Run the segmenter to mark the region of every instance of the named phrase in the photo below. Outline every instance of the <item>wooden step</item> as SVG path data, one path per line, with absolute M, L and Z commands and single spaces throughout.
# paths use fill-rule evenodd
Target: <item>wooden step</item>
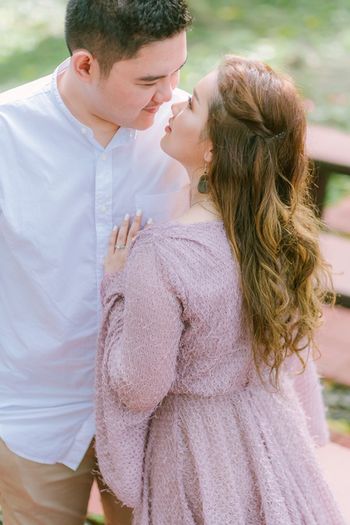
M 315 186 L 314 197 L 317 204 L 320 215 L 322 215 L 324 208 L 326 193 L 327 182 L 331 173 L 338 173 L 346 176 L 350 176 L 350 134 L 332 127 L 309 124 L 307 129 L 306 150 L 314 168 L 315 182 Z
M 349 236 L 350 238 L 350 195 L 344 197 L 339 201 L 335 204 L 324 209 L 323 219 L 328 227 L 332 230 Z
M 337 294 L 337 303 L 348 308 L 350 307 L 350 238 L 348 238 L 329 233 L 323 233 L 320 240 L 322 253 L 331 266 L 333 274 L 333 281 L 335 290 Z
M 324 313 L 323 324 L 318 330 L 316 336 L 316 341 L 321 352 L 321 356 L 317 363 L 318 370 L 322 376 L 335 382 L 350 386 L 350 310 L 339 306 L 331 308 L 329 307 L 324 307 Z
M 349 486 L 350 458 L 350 449 L 341 446 L 336 444 L 330 443 L 329 445 L 319 448 L 316 452 L 322 470 L 343 515 L 346 524 L 350 524 L 350 509 Z
M 331 172 L 341 173 L 345 175 L 350 175 L 350 134 L 340 130 L 327 126 L 315 125 L 309 124 L 307 131 L 307 151 L 310 158 L 318 164 L 326 168 Z

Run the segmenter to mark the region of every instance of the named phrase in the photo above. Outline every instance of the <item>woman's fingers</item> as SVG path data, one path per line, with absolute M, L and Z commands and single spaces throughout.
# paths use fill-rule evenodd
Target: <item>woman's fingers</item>
M 129 214 L 126 214 L 122 223 L 119 227 L 115 226 L 110 236 L 108 250 L 108 254 L 113 255 L 117 249 L 129 248 L 132 243 L 135 239 L 142 227 L 142 210 L 137 210 L 132 223 L 130 226 L 130 218 Z M 146 224 L 145 228 L 153 223 L 152 219 L 149 219 Z
M 116 240 L 115 247 L 118 249 L 122 249 L 126 247 L 127 241 L 129 228 L 129 224 L 130 218 L 129 214 L 126 214 L 122 223 L 120 227 L 119 228 L 118 234 Z
M 127 242 L 128 248 L 130 245 L 137 235 L 141 228 L 142 222 L 142 210 L 137 210 L 132 224 L 131 225 L 128 236 Z
M 118 227 L 116 226 L 114 226 L 109 239 L 108 250 L 108 255 L 113 255 L 114 251 L 115 251 L 115 247 L 118 234 Z
M 142 211 L 138 209 L 131 225 L 130 224 L 130 219 L 129 214 L 125 215 L 124 219 L 119 228 L 114 227 L 110 236 L 107 256 L 104 261 L 104 269 L 106 273 L 112 273 L 123 270 L 128 254 L 130 248 L 133 241 L 141 229 L 142 225 Z

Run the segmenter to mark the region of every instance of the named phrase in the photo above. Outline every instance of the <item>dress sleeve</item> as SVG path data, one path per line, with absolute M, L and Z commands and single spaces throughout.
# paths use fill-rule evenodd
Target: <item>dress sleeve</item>
M 182 308 L 178 295 L 168 276 L 169 273 L 165 258 L 160 256 L 152 236 L 148 235 L 138 238 L 130 255 L 123 275 L 107 276 L 107 282 L 102 287 L 105 315 L 109 317 L 104 351 L 108 358 L 106 365 L 110 385 L 124 406 L 133 412 L 148 412 L 154 410 L 168 392 L 175 378 L 177 357 L 183 326 L 181 318 Z
M 325 407 L 323 401 L 321 390 L 321 385 L 314 361 L 310 354 L 307 358 L 305 354 L 306 367 L 304 372 L 300 373 L 301 367 L 301 363 L 297 358 L 293 356 L 289 358 L 288 369 L 292 379 L 294 388 L 306 418 L 310 434 L 315 444 L 321 447 L 329 442 L 329 433 L 325 415 Z

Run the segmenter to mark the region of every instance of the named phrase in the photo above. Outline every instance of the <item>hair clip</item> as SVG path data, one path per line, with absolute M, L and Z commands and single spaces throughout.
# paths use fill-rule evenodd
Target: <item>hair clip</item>
M 272 136 L 271 138 L 273 139 L 277 139 L 284 138 L 286 134 L 286 131 L 283 131 L 277 134 Z

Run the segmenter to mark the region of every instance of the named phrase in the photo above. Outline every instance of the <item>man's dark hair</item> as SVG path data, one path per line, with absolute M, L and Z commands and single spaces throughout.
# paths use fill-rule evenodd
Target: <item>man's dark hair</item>
M 103 75 L 108 75 L 114 63 L 119 60 L 131 58 L 136 55 L 140 48 L 150 43 L 172 37 L 184 30 L 191 24 L 192 19 L 185 0 L 69 0 L 67 6 L 65 28 L 66 43 L 71 54 L 76 49 L 86 49 L 97 58 Z

